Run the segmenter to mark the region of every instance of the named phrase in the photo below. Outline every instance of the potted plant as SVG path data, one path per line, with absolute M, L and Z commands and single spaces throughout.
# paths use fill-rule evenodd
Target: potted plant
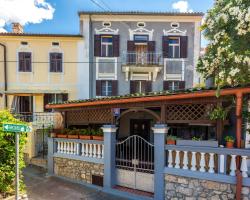
M 78 139 L 79 137 L 79 130 L 74 128 L 74 129 L 68 132 L 68 138 L 71 139 Z
M 226 136 L 225 138 L 226 144 L 226 148 L 233 148 L 234 146 L 234 141 L 235 141 L 234 137 L 230 136 Z
M 85 140 L 92 140 L 92 136 L 90 130 L 86 129 L 81 129 L 79 133 L 79 138 Z
M 102 129 L 100 129 L 96 130 L 92 129 L 93 140 L 101 140 L 102 142 L 103 138 L 103 133 Z
M 167 144 L 170 145 L 175 145 L 176 143 L 176 141 L 177 137 L 172 135 L 168 135 L 170 136 L 167 136 Z
M 67 135 L 69 131 L 69 129 L 65 128 L 63 129 L 58 133 L 55 135 L 59 138 L 67 138 Z

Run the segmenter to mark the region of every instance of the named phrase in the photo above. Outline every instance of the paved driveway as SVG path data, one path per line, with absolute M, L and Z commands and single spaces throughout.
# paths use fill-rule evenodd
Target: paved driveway
M 79 184 L 76 184 L 53 177 L 46 177 L 44 171 L 36 167 L 30 166 L 24 169 L 24 179 L 26 186 L 27 193 L 29 200 L 118 200 L 116 199 L 122 200 L 126 200 L 119 197 L 104 193 L 100 191 L 83 186 Z

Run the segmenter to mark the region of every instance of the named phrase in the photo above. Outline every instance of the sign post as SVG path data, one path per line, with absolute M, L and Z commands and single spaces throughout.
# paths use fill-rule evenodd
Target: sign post
M 19 198 L 19 134 L 22 132 L 31 132 L 32 129 L 28 126 L 27 125 L 13 124 L 3 124 L 3 131 L 8 132 L 14 132 L 15 134 L 15 155 L 16 153 L 15 160 L 15 174 L 16 172 L 15 181 L 15 199 L 18 200 Z

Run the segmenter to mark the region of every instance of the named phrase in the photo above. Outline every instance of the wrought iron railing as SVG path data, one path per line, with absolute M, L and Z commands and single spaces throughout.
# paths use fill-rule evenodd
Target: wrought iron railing
M 129 65 L 146 66 L 159 65 L 163 65 L 162 53 L 150 52 L 126 52 L 124 53 L 123 54 L 123 64 L 125 65 Z

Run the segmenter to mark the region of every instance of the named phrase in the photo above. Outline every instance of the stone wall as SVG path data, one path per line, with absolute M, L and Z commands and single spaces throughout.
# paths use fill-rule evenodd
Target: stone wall
M 195 200 L 195 199 L 202 200 L 233 200 L 235 199 L 236 187 L 235 185 L 227 184 L 211 181 L 197 179 L 178 176 L 170 175 L 165 175 L 165 198 L 166 200 L 170 199 L 172 200 L 176 199 Z M 250 187 L 243 187 L 242 190 L 242 199 L 245 200 L 249 200 L 250 198 Z
M 103 176 L 104 172 L 104 165 L 102 164 L 100 164 L 88 162 L 76 160 L 64 158 L 59 158 L 55 157 L 54 160 L 54 171 L 55 175 L 56 175 L 69 178 L 74 180 L 86 182 L 88 183 L 92 183 L 92 175 Z

